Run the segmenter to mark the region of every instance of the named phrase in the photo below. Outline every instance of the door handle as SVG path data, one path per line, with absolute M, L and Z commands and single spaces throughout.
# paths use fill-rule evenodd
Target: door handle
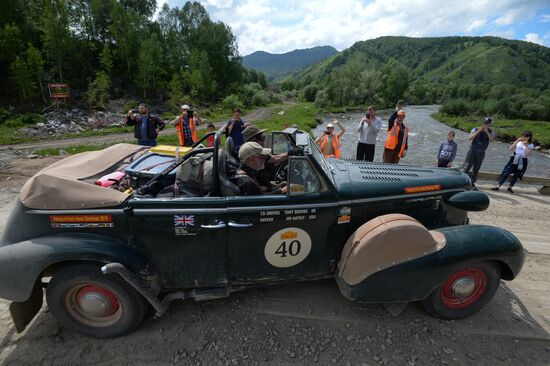
M 233 221 L 229 221 L 228 225 L 231 227 L 240 228 L 246 228 L 251 227 L 254 225 L 251 223 L 237 223 Z
M 201 225 L 201 228 L 210 229 L 219 229 L 224 228 L 226 227 L 226 223 L 222 221 L 221 221 L 217 223 L 219 224 L 205 225 Z

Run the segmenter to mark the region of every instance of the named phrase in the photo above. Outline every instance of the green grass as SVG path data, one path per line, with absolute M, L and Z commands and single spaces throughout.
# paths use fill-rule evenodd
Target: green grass
M 539 144 L 546 149 L 550 148 L 550 122 L 544 121 L 532 121 L 520 119 L 503 119 L 493 118 L 492 127 L 495 130 L 497 139 L 501 141 L 512 141 L 521 135 L 526 130 L 530 130 L 533 135 L 533 140 L 535 144 Z M 472 128 L 481 126 L 482 117 L 455 117 L 446 115 L 439 113 L 434 113 L 431 117 L 449 126 L 462 130 L 466 132 L 470 132 Z
M 59 156 L 61 151 L 64 151 L 70 155 L 88 151 L 94 151 L 103 149 L 114 144 L 95 144 L 93 145 L 77 145 L 69 147 L 63 148 L 51 148 L 41 149 L 33 151 L 33 154 L 44 156 Z
M 308 132 L 318 124 L 318 116 L 319 112 L 313 103 L 303 102 L 299 102 L 294 105 L 283 105 L 278 108 L 272 109 L 272 114 L 265 119 L 255 123 L 259 127 L 267 129 L 271 131 L 284 129 L 287 125 L 290 126 L 294 124 L 300 129 Z M 279 111 L 285 111 L 284 115 L 278 115 Z

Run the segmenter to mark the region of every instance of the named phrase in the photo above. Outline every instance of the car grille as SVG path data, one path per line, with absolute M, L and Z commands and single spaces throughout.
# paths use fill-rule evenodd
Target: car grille
M 382 181 L 401 182 L 401 177 L 406 178 L 418 178 L 423 173 L 434 173 L 432 169 L 416 167 L 399 166 L 391 164 L 362 163 L 358 162 L 354 164 L 361 174 L 362 178 L 369 181 Z

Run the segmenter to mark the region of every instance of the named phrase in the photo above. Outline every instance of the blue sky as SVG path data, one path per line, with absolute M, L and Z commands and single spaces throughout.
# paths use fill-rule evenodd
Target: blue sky
M 275 1 L 261 0 L 201 0 L 213 20 L 222 21 L 230 26 L 237 39 L 240 54 L 245 55 L 261 50 L 273 53 L 282 53 L 294 50 L 325 45 L 330 45 L 341 51 L 356 42 L 388 35 L 419 37 L 431 37 L 456 35 L 479 36 L 491 35 L 511 39 L 527 41 L 550 47 L 550 0 L 478 0 L 470 2 L 443 0 L 307 0 L 300 1 L 282 0 Z M 159 8 L 166 2 L 171 7 L 182 7 L 185 0 L 157 0 Z

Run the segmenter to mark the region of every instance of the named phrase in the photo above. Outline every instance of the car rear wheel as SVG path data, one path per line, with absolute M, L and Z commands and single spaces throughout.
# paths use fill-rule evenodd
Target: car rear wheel
M 483 308 L 493 297 L 500 284 L 500 268 L 495 264 L 486 262 L 482 262 L 459 270 L 450 275 L 429 297 L 422 301 L 422 305 L 428 313 L 437 317 L 445 319 L 457 319 L 469 316 Z
M 79 264 L 66 267 L 58 271 L 49 282 L 46 293 L 47 302 L 51 311 L 60 322 L 68 328 L 86 335 L 99 338 L 115 337 L 129 333 L 136 329 L 144 319 L 148 305 L 144 298 L 121 278 L 115 274 L 102 274 L 99 265 L 87 264 Z

